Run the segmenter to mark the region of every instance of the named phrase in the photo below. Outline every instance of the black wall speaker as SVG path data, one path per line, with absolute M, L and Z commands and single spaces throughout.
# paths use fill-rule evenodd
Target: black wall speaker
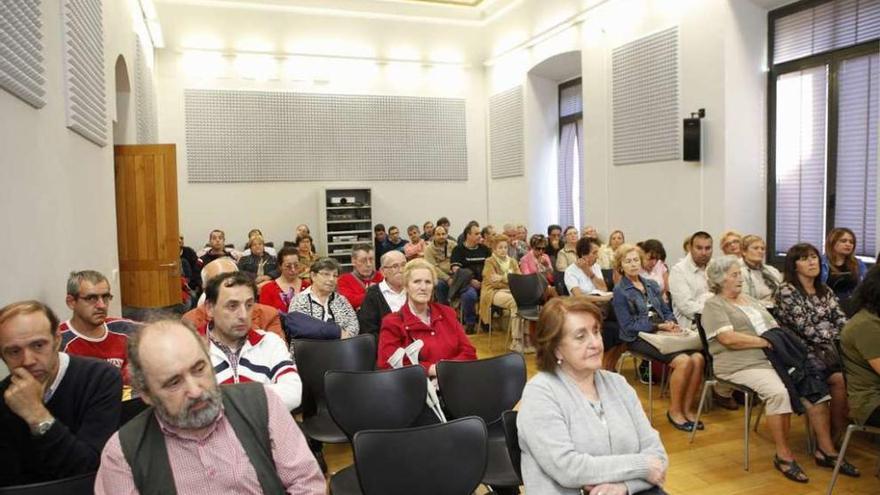
M 697 118 L 685 118 L 683 121 L 683 161 L 700 161 L 701 149 L 701 119 Z

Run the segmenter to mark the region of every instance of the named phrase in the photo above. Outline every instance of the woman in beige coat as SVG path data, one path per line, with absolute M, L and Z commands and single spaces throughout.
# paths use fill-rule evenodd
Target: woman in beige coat
M 498 306 L 510 312 L 510 330 L 512 339 L 510 350 L 517 352 L 535 352 L 530 342 L 524 347 L 523 339 L 522 322 L 517 316 L 517 306 L 509 289 L 508 278 L 509 273 L 521 274 L 517 261 L 508 255 L 509 238 L 505 235 L 497 235 L 492 237 L 490 244 L 492 255 L 486 259 L 484 266 L 479 308 L 480 320 L 486 324 L 490 323 L 492 306 Z

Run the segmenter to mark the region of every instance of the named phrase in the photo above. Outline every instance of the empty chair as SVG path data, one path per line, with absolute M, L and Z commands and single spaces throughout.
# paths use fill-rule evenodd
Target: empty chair
M 516 421 L 518 412 L 513 410 L 507 410 L 502 415 L 502 423 L 506 441 L 509 456 L 513 467 L 522 485 L 521 460 L 521 452 Z
M 540 280 L 541 275 L 535 273 L 527 275 L 511 274 L 507 275 L 511 293 L 517 305 L 517 316 L 528 321 L 537 321 L 540 310 L 540 305 L 543 299 L 544 292 L 544 288 Z
M 439 424 L 399 430 L 366 430 L 356 433 L 353 440 L 355 465 L 364 495 L 471 495 L 479 484 L 487 464 L 487 431 L 484 421 L 477 417 L 467 417 Z
M 294 358 L 303 384 L 302 417 L 301 429 L 310 441 L 323 470 L 327 470 L 318 443 L 345 443 L 349 438 L 342 432 L 329 415 L 324 396 L 324 375 L 328 370 L 369 371 L 375 369 L 376 343 L 375 338 L 371 333 L 341 340 L 319 340 L 297 339 L 293 340 Z
M 422 366 L 410 366 L 402 368 L 378 371 L 328 371 L 325 376 L 325 395 L 329 413 L 334 421 L 350 440 L 359 431 L 367 429 L 397 429 L 412 426 L 425 408 L 427 391 L 424 372 Z M 361 494 L 354 466 L 348 466 L 333 476 L 330 481 L 330 493 L 336 495 Z
M 94 492 L 96 473 L 89 473 L 59 480 L 25 485 L 0 487 L 0 495 L 92 495 Z
M 493 358 L 467 362 L 441 361 L 437 366 L 439 387 L 442 393 L 450 416 L 456 418 L 474 415 L 483 419 L 488 426 L 488 463 L 482 482 L 493 487 L 511 487 L 520 485 L 519 478 L 514 470 L 507 449 L 501 418 L 502 412 L 512 409 L 520 399 L 526 382 L 526 367 L 522 355 L 513 352 Z

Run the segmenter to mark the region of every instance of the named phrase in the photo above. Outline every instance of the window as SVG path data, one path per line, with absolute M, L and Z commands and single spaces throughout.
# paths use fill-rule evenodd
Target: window
M 559 142 L 558 169 L 557 173 L 559 196 L 559 223 L 564 226 L 572 225 L 581 226 L 581 210 L 583 203 L 582 153 L 583 149 L 582 92 L 581 78 L 577 78 L 559 85 Z
M 848 227 L 856 233 L 857 255 L 873 259 L 877 252 L 877 134 L 880 58 L 878 54 L 880 31 L 880 2 L 860 0 L 812 0 L 798 3 L 770 12 L 770 47 L 769 104 L 770 132 L 768 202 L 768 242 L 777 256 L 784 254 L 796 242 L 810 242 L 823 251 L 826 233 L 834 227 Z

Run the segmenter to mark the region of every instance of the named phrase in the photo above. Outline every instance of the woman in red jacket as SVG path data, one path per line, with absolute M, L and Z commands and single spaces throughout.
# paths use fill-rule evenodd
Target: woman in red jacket
M 399 311 L 387 315 L 383 318 L 379 335 L 379 347 L 378 368 L 390 368 L 389 359 L 400 347 L 404 349 L 416 340 L 421 340 L 423 344 L 418 357 L 418 364 L 422 366 L 429 377 L 436 377 L 436 364 L 442 360 L 477 360 L 476 350 L 466 335 L 452 308 L 432 301 L 433 289 L 436 283 L 436 274 L 432 266 L 425 260 L 418 258 L 407 263 L 404 269 L 404 278 L 407 295 L 407 301 Z M 403 365 L 417 364 L 410 362 L 408 357 L 403 357 Z

